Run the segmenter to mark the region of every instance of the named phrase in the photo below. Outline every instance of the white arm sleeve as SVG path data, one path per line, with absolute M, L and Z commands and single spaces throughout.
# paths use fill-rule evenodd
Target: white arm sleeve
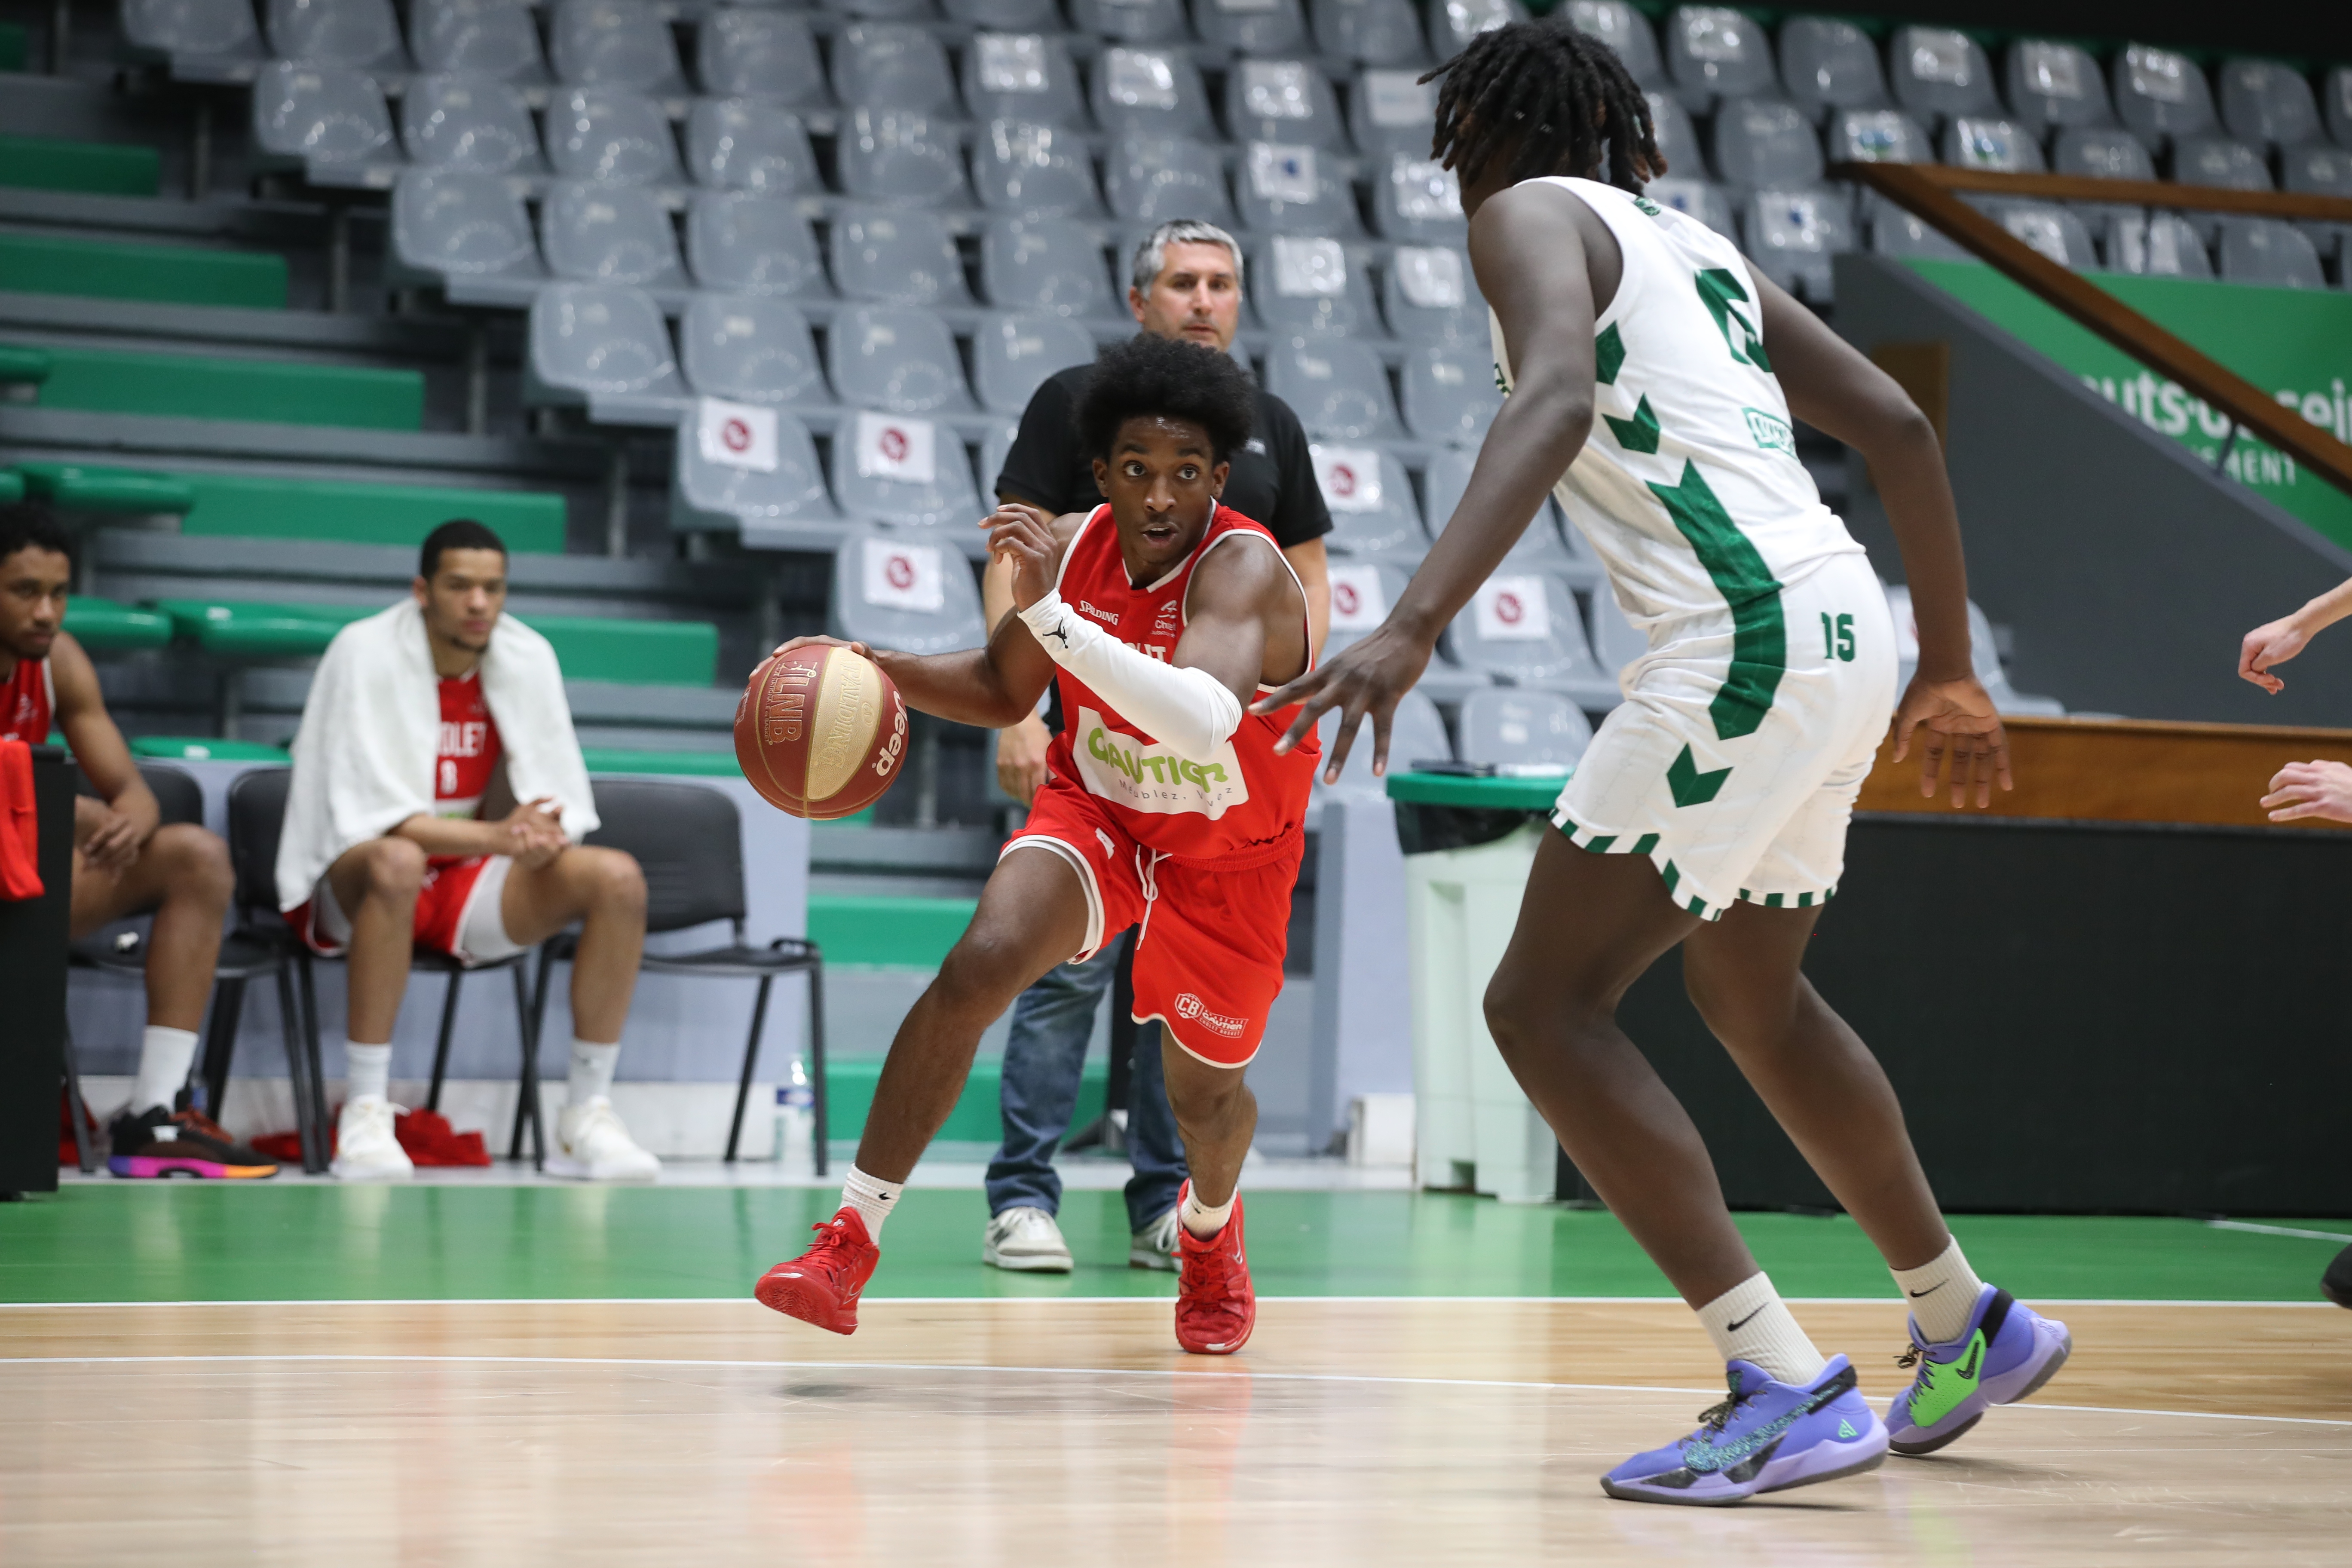
M 1209 758 L 1236 732 L 1243 716 L 1242 705 L 1230 690 L 1205 670 L 1166 664 L 1113 637 L 1070 608 L 1056 592 L 1019 614 L 1052 659 L 1115 704 L 1120 714 L 1147 730 L 1154 739 L 1193 759 Z

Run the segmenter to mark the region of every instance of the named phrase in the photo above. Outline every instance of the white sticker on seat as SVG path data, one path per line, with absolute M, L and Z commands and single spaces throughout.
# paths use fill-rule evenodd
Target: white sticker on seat
M 936 427 L 930 420 L 863 411 L 856 416 L 855 433 L 856 470 L 860 476 L 927 485 L 936 481 Z
M 1477 590 L 1473 602 L 1475 632 L 1481 640 L 1524 641 L 1549 641 L 1552 636 L 1549 608 L 1544 581 L 1539 575 L 1493 575 Z
M 1324 237 L 1277 237 L 1272 243 L 1276 291 L 1285 298 L 1337 297 L 1346 292 L 1347 265 L 1343 248 L 1337 240 Z
M 1399 216 L 1414 221 L 1439 221 L 1461 218 L 1464 214 L 1455 174 L 1435 160 L 1413 160 L 1401 155 L 1394 160 L 1390 173 Z
M 1311 118 L 1313 106 L 1307 67 L 1301 61 L 1249 61 L 1241 63 L 1244 108 L 1248 115 L 1262 119 L 1292 120 Z
M 1334 562 L 1328 567 L 1330 596 L 1329 627 L 1333 631 L 1367 632 L 1378 626 L 1389 611 L 1377 566 L 1366 563 L 1346 563 Z
M 1362 78 L 1361 89 L 1366 95 L 1369 115 L 1373 124 L 1383 128 L 1433 127 L 1435 101 L 1433 87 L 1418 81 L 1416 72 L 1402 70 L 1368 70 Z
M 1458 309 L 1468 301 L 1460 253 L 1446 247 L 1400 247 L 1393 254 L 1392 263 L 1398 284 L 1409 303 L 1420 309 Z
M 1260 201 L 1312 204 L 1318 194 L 1316 151 L 1308 146 L 1253 142 L 1247 145 L 1246 160 L 1252 190 Z
M 1380 453 L 1373 448 L 1310 446 L 1310 461 L 1327 506 L 1334 511 L 1371 512 L 1382 510 L 1383 488 Z
M 944 567 L 940 546 L 869 539 L 865 541 L 862 566 L 862 594 L 866 602 L 876 606 L 936 614 L 944 607 Z
M 1164 56 L 1152 52 L 1114 47 L 1104 56 L 1108 97 L 1121 107 L 1171 110 L 1177 107 L 1177 94 L 1171 64 Z
M 716 465 L 766 473 L 775 472 L 779 465 L 777 411 L 772 408 L 706 397 L 698 400 L 697 410 L 698 445 L 702 460 Z
M 1047 89 L 1046 65 L 1044 37 L 1034 35 L 982 34 L 976 37 L 979 83 L 987 91 L 1011 93 L 1042 93 Z

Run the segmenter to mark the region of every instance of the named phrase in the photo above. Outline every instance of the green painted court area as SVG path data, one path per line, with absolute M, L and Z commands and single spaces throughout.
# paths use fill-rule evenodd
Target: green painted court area
M 810 1226 L 839 1201 L 829 1188 L 256 1185 L 98 1183 L 0 1208 L 0 1301 L 630 1298 L 705 1298 L 743 1296 L 768 1265 L 801 1250 Z M 1608 1214 L 1428 1193 L 1263 1191 L 1248 1197 L 1251 1265 L 1265 1296 L 1666 1297 L 1665 1284 Z M 2341 1241 L 2222 1229 L 2186 1219 L 1977 1216 L 1954 1226 L 1981 1273 L 2028 1299 L 2315 1300 L 2317 1277 Z M 985 1202 L 979 1190 L 910 1190 L 890 1222 L 872 1297 L 1171 1296 L 1173 1277 L 1126 1268 L 1127 1216 L 1115 1192 L 1070 1192 L 1061 1219 L 1080 1265 L 1071 1276 L 1010 1276 L 978 1263 Z M 1847 1218 L 1745 1214 L 1739 1224 L 1777 1285 L 1790 1297 L 1891 1297 L 1892 1285 L 1861 1233 Z M 2286 1221 L 2286 1227 L 2352 1236 L 2352 1223 Z

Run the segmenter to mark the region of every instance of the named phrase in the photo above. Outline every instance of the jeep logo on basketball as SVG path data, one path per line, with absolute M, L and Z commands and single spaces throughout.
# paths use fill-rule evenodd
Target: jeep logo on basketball
M 872 764 L 877 776 L 888 776 L 903 753 L 908 730 L 908 720 L 902 700 L 894 704 L 896 711 L 892 735 Z
M 1198 1022 L 1213 1032 L 1228 1037 L 1238 1037 L 1244 1032 L 1244 1021 L 1222 1016 L 1207 1010 L 1201 998 L 1189 992 L 1179 994 L 1175 1001 L 1175 1009 L 1180 1018 L 1191 1022 Z

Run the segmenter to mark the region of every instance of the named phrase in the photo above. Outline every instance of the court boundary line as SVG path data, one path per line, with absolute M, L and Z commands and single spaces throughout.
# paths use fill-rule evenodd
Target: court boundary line
M 2236 1232 L 2340 1242 L 2352 1246 L 2352 1231 L 2341 1232 L 2303 1228 L 2228 1219 L 2214 1219 L 2204 1222 L 2209 1227 Z
M 732 1361 L 706 1358 L 563 1357 L 448 1354 L 289 1353 L 0 1357 L 0 1365 L 111 1365 L 310 1363 L 333 1364 L 425 1364 L 640 1367 L 712 1370 L 824 1371 L 866 1370 L 1087 1377 L 1140 1377 L 1362 1384 L 1383 1385 L 1481 1388 L 1539 1392 L 1637 1393 L 1708 1397 L 1717 1390 L 1674 1385 L 1629 1385 L 1343 1373 L 1136 1368 L 1103 1368 L 880 1362 Z M 2301 1425 L 2352 1428 L 2352 1420 L 2231 1413 L 2091 1406 L 2021 1402 L 2007 1408 Z
M 594 1298 L 591 1297 L 174 1299 L 166 1300 L 0 1301 L 0 1310 L 165 1307 L 309 1307 L 733 1305 L 753 1303 L 749 1294 L 719 1297 Z M 1679 1298 L 1669 1296 L 1348 1295 L 1261 1295 L 1259 1302 L 1366 1303 L 1633 1305 L 1682 1304 Z M 2032 1300 L 2048 1307 L 2141 1307 L 2342 1309 L 2325 1300 L 2114 1298 L 2063 1298 L 2035 1296 Z M 1172 1302 L 1173 1295 L 1094 1295 L 867 1297 L 862 1304 L 879 1306 L 978 1303 L 1066 1303 Z M 1896 1297 L 1789 1296 L 1781 1299 L 1790 1305 L 1902 1305 Z

